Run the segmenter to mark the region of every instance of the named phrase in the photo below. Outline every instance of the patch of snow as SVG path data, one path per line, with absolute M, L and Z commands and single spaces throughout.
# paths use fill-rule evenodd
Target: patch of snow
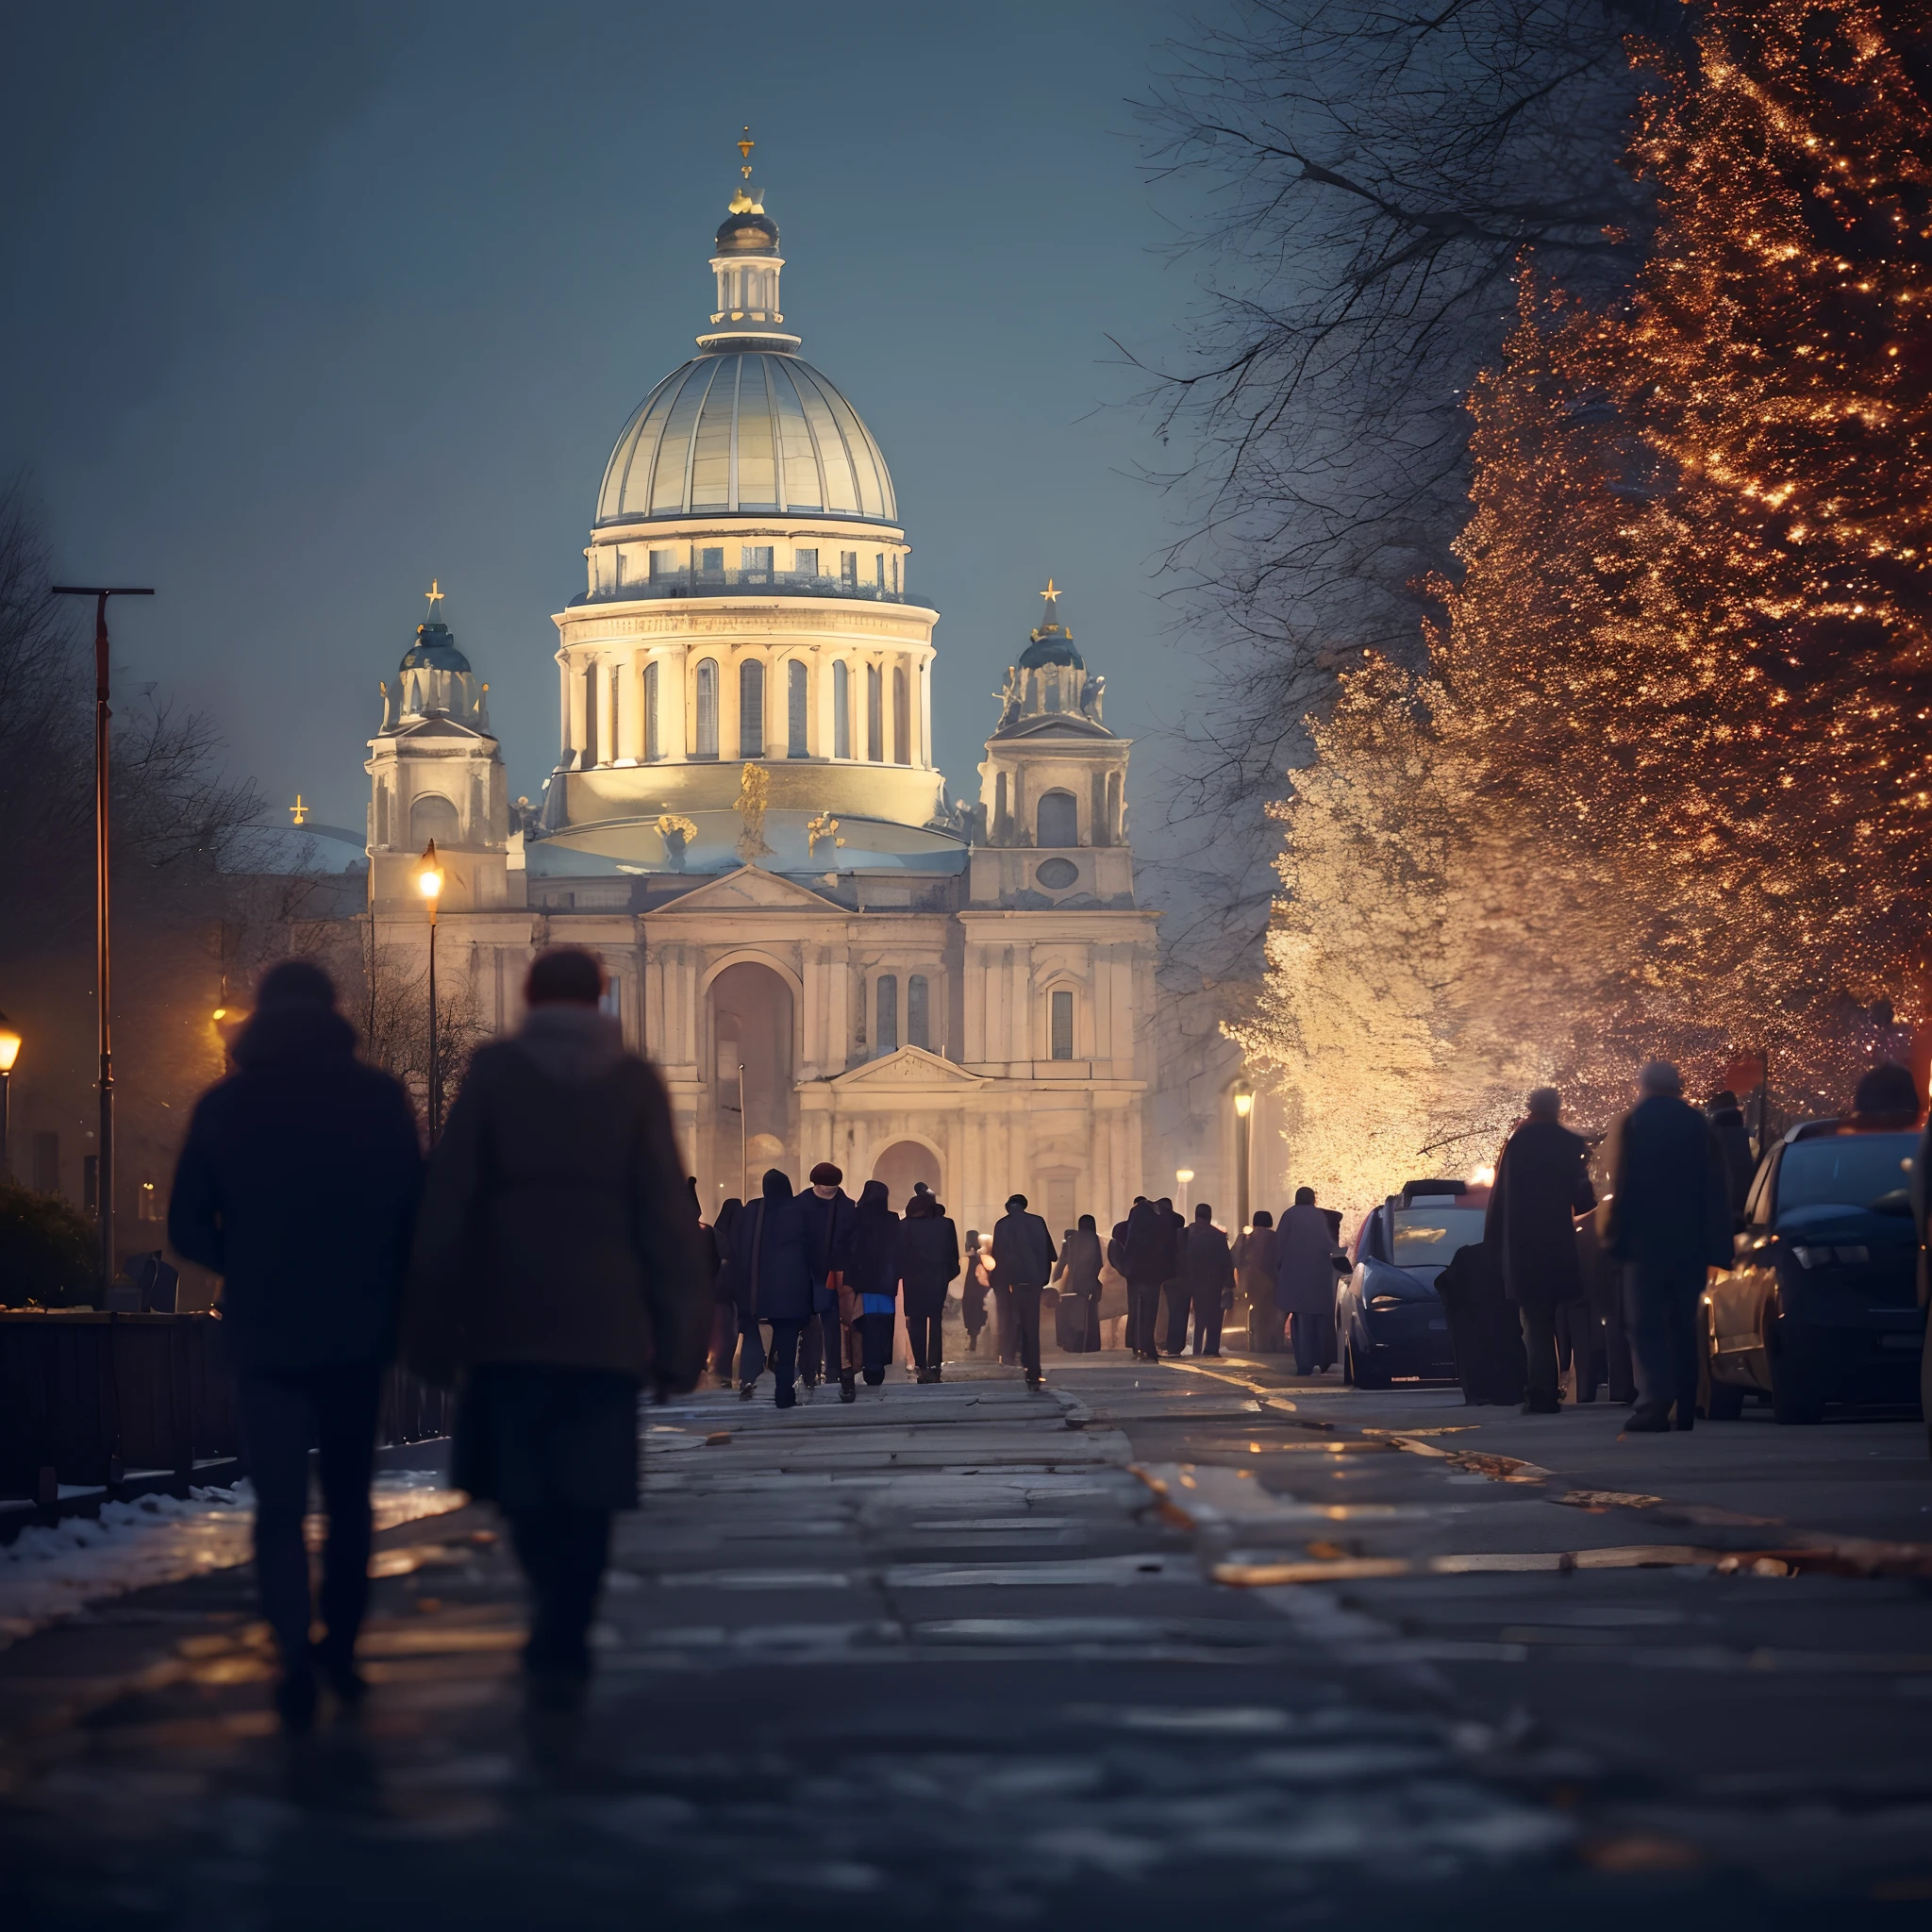
M 0 1551 L 0 1648 L 114 1596 L 246 1563 L 252 1556 L 253 1490 L 244 1478 L 229 1489 L 193 1487 L 186 1499 L 163 1495 L 104 1503 L 98 1518 L 71 1517 L 56 1524 L 28 1526 Z M 461 1507 L 464 1494 L 446 1488 L 441 1475 L 430 1471 L 383 1471 L 375 1477 L 373 1496 L 375 1527 L 380 1530 Z M 321 1518 L 309 1519 L 310 1541 L 321 1534 Z

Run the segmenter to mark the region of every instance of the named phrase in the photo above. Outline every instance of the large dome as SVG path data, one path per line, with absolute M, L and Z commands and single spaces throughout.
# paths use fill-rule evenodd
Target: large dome
M 745 512 L 812 512 L 896 524 L 896 501 L 887 466 L 875 441 L 848 402 L 824 375 L 793 354 L 745 349 L 700 356 L 681 366 L 653 390 L 622 431 L 607 467 L 598 501 L 596 523 Z

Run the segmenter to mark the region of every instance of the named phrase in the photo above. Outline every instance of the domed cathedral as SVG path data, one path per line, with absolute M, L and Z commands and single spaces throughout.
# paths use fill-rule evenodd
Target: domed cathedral
M 820 1158 L 889 1183 L 896 1205 L 923 1179 L 966 1224 L 989 1228 L 1011 1191 L 1025 1191 L 1058 1233 L 1081 1211 L 1116 1219 L 1149 1183 L 1142 1126 L 1153 1073 L 1154 914 L 1136 907 L 1125 816 L 1126 743 L 1102 723 L 1102 679 L 1088 674 L 1049 585 L 1045 618 L 1009 669 L 976 805 L 952 803 L 931 750 L 936 611 L 913 592 L 908 544 L 884 455 L 850 401 L 801 354 L 782 303 L 780 233 L 751 176 L 748 142 L 741 183 L 714 240 L 715 306 L 690 358 L 650 391 L 619 433 L 597 492 L 583 591 L 557 616 L 560 749 L 540 808 L 509 813 L 477 691 L 452 640 L 419 636 L 372 745 L 372 908 L 384 945 L 427 943 L 412 871 L 432 824 L 451 825 L 438 957 L 470 974 L 486 1022 L 513 1025 L 523 965 L 543 944 L 582 943 L 604 958 L 626 1039 L 659 1064 L 708 1211 L 776 1164 L 798 1180 Z M 463 815 L 487 798 L 488 825 Z

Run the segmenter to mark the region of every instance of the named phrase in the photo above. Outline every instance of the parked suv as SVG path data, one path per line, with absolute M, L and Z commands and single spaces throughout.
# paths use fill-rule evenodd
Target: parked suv
M 1715 1420 L 1736 1419 L 1752 1390 L 1768 1394 L 1778 1423 L 1815 1424 L 1830 1401 L 1915 1405 L 1926 1318 L 1916 1298 L 1917 1234 L 1909 1202 L 1917 1130 L 1861 1131 L 1845 1120 L 1822 1120 L 1795 1125 L 1762 1161 L 1749 1194 L 1732 1268 L 1713 1277 L 1699 1308 L 1708 1379 L 1707 1412 Z
M 1457 1374 L 1446 1316 L 1433 1283 L 1458 1248 L 1481 1241 L 1487 1197 L 1459 1181 L 1411 1180 L 1365 1218 L 1356 1239 L 1353 1271 L 1338 1285 L 1335 1331 L 1342 1352 L 1343 1380 L 1363 1388 L 1386 1388 L 1392 1379 L 1454 1380 Z

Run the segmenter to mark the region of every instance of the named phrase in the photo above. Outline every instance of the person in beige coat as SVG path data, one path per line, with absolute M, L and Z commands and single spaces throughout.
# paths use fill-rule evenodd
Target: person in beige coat
M 637 1398 L 641 1386 L 662 1394 L 691 1390 L 702 1369 L 709 1324 L 710 1274 L 696 1210 L 679 1158 L 664 1088 L 654 1067 L 625 1049 L 616 1024 L 600 1010 L 604 970 L 590 953 L 563 947 L 541 954 L 529 970 L 524 1027 L 475 1053 L 429 1164 L 415 1237 L 404 1332 L 405 1357 L 422 1375 L 461 1387 L 452 1470 L 455 1485 L 502 1508 L 531 1588 L 534 1618 L 524 1659 L 537 1702 L 575 1704 L 590 1672 L 588 1634 L 607 1563 L 612 1512 L 637 1507 Z

